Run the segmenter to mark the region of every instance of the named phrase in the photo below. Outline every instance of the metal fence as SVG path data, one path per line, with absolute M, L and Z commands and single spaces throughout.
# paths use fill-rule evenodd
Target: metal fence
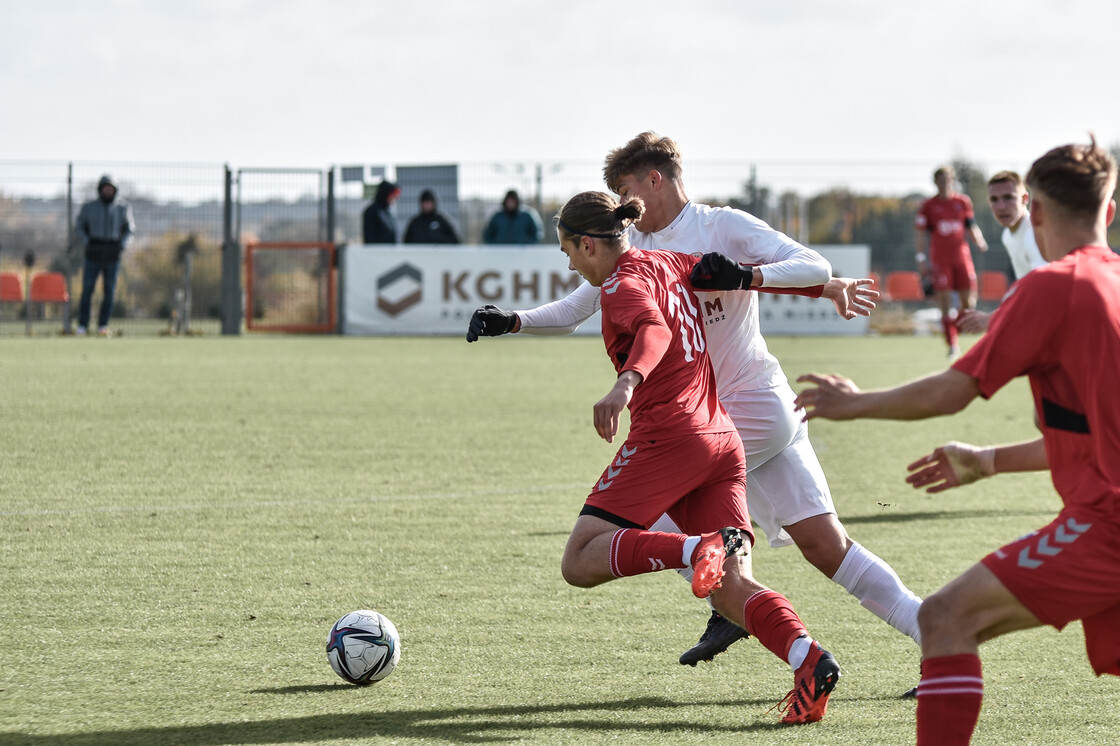
M 239 246 L 250 240 L 361 242 L 361 215 L 382 178 L 400 182 L 403 196 L 393 207 L 400 236 L 418 210 L 419 192 L 429 188 L 438 195 L 440 209 L 455 224 L 465 243 L 480 243 L 484 227 L 509 189 L 518 191 L 524 204 L 537 210 L 546 226 L 545 242 L 555 242 L 550 221 L 566 199 L 579 191 L 602 188 L 601 161 L 478 162 L 444 165 L 368 164 L 307 168 L 229 168 L 223 164 L 33 161 L 0 161 L 0 270 L 24 273 L 59 271 L 68 276 L 73 319 L 80 292 L 80 248 L 75 245 L 73 225 L 80 204 L 96 196 L 96 181 L 108 172 L 119 186 L 119 198 L 131 204 L 137 225 L 134 241 L 124 255 L 111 328 L 124 334 L 195 333 L 235 333 L 241 329 Z M 919 162 L 686 161 L 685 179 L 691 197 L 703 202 L 741 206 L 805 243 L 827 234 L 827 244 L 845 240 L 872 245 L 872 268 L 884 272 L 912 266 L 913 236 L 908 224 L 921 196 L 932 194 L 931 171 L 938 164 Z M 894 201 L 896 225 L 883 236 L 852 235 L 834 230 L 829 223 L 843 219 L 818 209 L 821 195 L 840 191 L 854 203 L 863 195 Z M 0 335 L 20 333 L 29 314 L 36 334 L 65 330 L 67 308 L 24 308 L 20 304 L 0 303 Z M 987 210 L 977 209 L 981 226 L 993 246 L 998 246 L 999 229 Z M 996 250 L 980 260 L 978 269 L 1007 269 L 1006 255 Z M 993 168 L 1023 168 L 1024 164 L 1000 164 Z M 988 171 L 988 164 L 973 164 L 974 170 Z M 34 260 L 28 271 L 25 256 Z

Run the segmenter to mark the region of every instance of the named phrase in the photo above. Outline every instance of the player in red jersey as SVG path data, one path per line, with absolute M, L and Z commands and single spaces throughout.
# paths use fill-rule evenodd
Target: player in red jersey
M 916 258 L 919 268 L 931 275 L 941 311 L 941 323 L 951 358 L 959 356 L 958 333 L 954 320 L 949 314 L 953 291 L 957 291 L 961 311 L 974 308 L 976 299 L 976 276 L 969 250 L 966 234 L 971 236 L 979 251 L 986 253 L 988 246 L 976 223 L 972 204 L 968 196 L 951 191 L 956 174 L 951 167 L 943 166 L 935 171 L 934 180 L 938 190 L 937 195 L 923 202 L 916 216 L 915 225 L 917 235 Z
M 1029 376 L 1042 439 L 983 451 L 968 447 L 941 449 L 912 465 L 911 483 L 939 490 L 998 472 L 1048 468 L 1064 505 L 1054 522 L 991 553 L 924 602 L 919 613 L 924 657 L 917 712 L 918 744 L 967 744 L 978 720 L 983 692 L 979 644 L 1002 634 L 1047 624 L 1060 629 L 1073 620 L 1082 620 L 1089 660 L 1095 673 L 1120 675 L 1120 394 L 1113 383 L 1120 364 L 1120 258 L 1107 245 L 1107 228 L 1115 215 L 1116 162 L 1094 142 L 1087 146 L 1066 145 L 1049 151 L 1032 165 L 1026 181 L 1032 193 L 1031 221 L 1042 256 L 1050 263 L 1022 277 L 992 316 L 988 333 L 948 370 L 892 389 L 861 393 L 851 381 L 837 376 L 805 375 L 798 380 L 815 384 L 798 395 L 797 405 L 808 417 L 916 419 L 957 412 L 977 396 L 989 397 L 1014 377 Z
M 626 239 L 626 227 L 643 214 L 644 204 L 636 199 L 621 205 L 607 192 L 584 192 L 570 199 L 558 215 L 557 234 L 570 266 L 601 291 L 602 331 L 607 352 L 619 375 L 613 387 L 594 407 L 594 430 L 609 443 L 617 436 L 621 411 L 629 407 L 631 423 L 628 435 L 588 497 L 566 545 L 561 570 L 567 583 L 588 588 L 621 577 L 668 569 L 692 568 L 693 594 L 708 598 L 720 613 L 746 629 L 795 671 L 795 688 L 784 701 L 784 723 L 814 722 L 823 716 L 840 671 L 835 659 L 810 637 L 787 599 L 753 579 L 749 550 L 754 538 L 745 498 L 746 466 L 741 438 L 719 401 L 706 345 L 700 306 L 690 287 L 690 275 L 701 260 L 687 254 L 633 249 Z M 648 528 L 663 514 L 669 514 L 684 533 L 653 532 Z

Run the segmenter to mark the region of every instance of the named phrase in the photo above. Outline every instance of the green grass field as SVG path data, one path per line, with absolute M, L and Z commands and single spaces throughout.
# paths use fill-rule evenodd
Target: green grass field
M 697 669 L 679 666 L 676 658 L 702 631 L 708 611 L 674 572 L 658 573 L 585 590 L 565 586 L 558 569 L 562 547 L 583 499 L 616 448 L 595 438 L 590 409 L 614 379 L 598 339 L 369 339 L 252 337 L 185 339 L 0 339 L 0 559 L 0 743 L 12 746 L 120 744 L 597 743 L 904 744 L 913 742 L 914 703 L 897 698 L 918 679 L 918 650 L 803 561 L 795 548 L 756 550 L 756 576 L 789 596 L 813 634 L 835 653 L 845 672 L 823 723 L 790 729 L 766 711 L 792 687 L 792 673 L 752 639 Z M 934 497 L 904 485 L 905 464 L 945 441 L 1003 442 L 1033 437 L 1027 387 L 1018 381 L 990 402 L 978 402 L 957 417 L 923 423 L 813 423 L 812 437 L 851 536 L 889 561 L 913 590 L 928 595 L 998 545 L 1048 522 L 1060 504 L 1045 475 L 1009 475 Z M 1078 624 L 1061 633 L 1042 628 L 985 645 L 986 698 L 976 744 L 1114 744 L 1118 682 L 1092 676 Z M 790 377 L 809 370 L 846 373 L 866 387 L 896 383 L 945 366 L 943 344 L 936 338 L 778 339 L 770 341 Z M 396 622 L 403 639 L 401 663 L 387 681 L 355 688 L 337 678 L 325 660 L 325 636 L 334 619 L 356 608 L 377 608 Z

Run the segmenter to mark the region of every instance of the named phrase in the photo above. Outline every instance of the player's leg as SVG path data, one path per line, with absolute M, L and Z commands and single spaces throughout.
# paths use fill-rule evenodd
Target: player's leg
M 666 569 L 686 567 L 697 542 L 679 534 L 645 531 L 639 528 L 622 526 L 617 523 L 595 515 L 582 514 L 576 521 L 564 551 L 561 566 L 562 574 L 566 582 L 577 587 L 592 587 L 617 578 Z M 686 543 L 691 543 L 689 556 L 685 556 Z
M 952 289 L 938 289 L 938 302 L 941 315 L 941 324 L 944 337 L 949 348 L 949 355 L 954 356 L 959 354 L 959 331 L 956 325 L 956 317 L 951 313 L 952 303 Z
M 616 578 L 663 570 L 691 567 L 702 541 L 700 536 L 647 530 L 646 526 L 698 486 L 705 483 L 711 468 L 707 460 L 711 446 L 704 436 L 689 436 L 649 442 L 624 442 L 588 497 L 566 545 L 561 568 L 566 581 L 578 587 L 591 587 Z
M 974 267 L 971 260 L 960 262 L 956 267 L 953 282 L 954 288 L 957 292 L 962 311 L 976 308 L 977 290 L 977 279 Z
M 829 695 L 839 677 L 839 668 L 832 656 L 811 638 L 789 601 L 781 594 L 759 583 L 753 576 L 750 551 L 753 540 L 745 498 L 745 466 L 741 441 L 733 434 L 712 457 L 716 472 L 723 475 L 697 489 L 670 510 L 671 516 L 688 531 L 702 531 L 721 522 L 732 528 L 739 528 L 744 539 L 738 551 L 728 551 L 723 559 L 724 578 L 711 594 L 712 606 L 726 618 L 740 624 L 780 659 L 788 663 L 795 674 L 795 687 L 789 696 L 783 723 L 813 722 L 824 716 Z
M 795 395 L 789 386 L 783 386 L 768 395 L 779 403 L 779 411 L 796 421 L 796 436 L 782 451 L 748 472 L 747 495 L 752 517 L 766 532 L 773 547 L 794 542 L 809 562 L 859 600 L 865 608 L 917 642 L 921 639 L 916 615 L 922 600 L 906 587 L 892 568 L 882 559 L 849 537 L 836 513 L 827 481 L 808 437 L 807 426 L 795 417 L 792 404 Z M 736 406 L 731 418 L 746 417 L 749 410 L 767 407 L 763 401 L 755 401 L 743 412 Z
M 724 652 L 734 643 L 749 636 L 748 632 L 740 626 L 728 620 L 712 607 L 708 598 L 709 614 L 706 626 L 697 643 L 682 653 L 678 660 L 680 664 L 694 667 L 701 661 L 711 662 L 716 655 Z M 683 531 L 668 514 L 663 514 L 650 526 L 650 530 L 672 533 L 683 533 Z M 691 567 L 676 570 L 685 580 L 691 584 L 693 574 Z
M 745 543 L 743 552 L 728 557 L 724 567 L 726 574 L 719 588 L 712 592 L 713 607 L 727 618 L 738 620 L 761 644 L 790 666 L 794 674 L 794 688 L 780 703 L 784 712 L 782 722 L 790 724 L 816 722 L 825 716 L 829 697 L 840 677 L 840 669 L 834 657 L 812 638 L 789 601 L 784 595 L 759 583 L 753 576 L 749 551 Z
M 918 688 L 917 727 L 918 746 L 968 744 L 978 719 L 982 702 L 983 682 L 978 649 L 981 642 L 1009 632 L 1039 626 L 1040 622 L 983 564 L 977 564 L 925 601 L 919 615 L 923 640 L 922 680 Z

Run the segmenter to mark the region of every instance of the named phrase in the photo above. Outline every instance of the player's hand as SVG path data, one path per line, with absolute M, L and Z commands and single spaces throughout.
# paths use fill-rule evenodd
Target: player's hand
M 910 473 L 905 480 L 916 489 L 926 488 L 926 493 L 937 493 L 959 486 L 969 484 L 994 474 L 994 449 L 983 449 L 967 444 L 952 441 L 906 467 Z
M 983 333 L 988 329 L 990 321 L 991 314 L 972 309 L 966 309 L 961 312 L 957 321 L 957 325 L 960 331 L 968 333 Z
M 517 314 L 511 311 L 505 311 L 494 305 L 484 305 L 474 311 L 470 320 L 466 337 L 467 342 L 476 342 L 480 336 L 498 336 L 512 332 L 517 324 L 518 318 Z
M 742 266 L 730 258 L 717 252 L 712 252 L 703 255 L 698 263 L 694 266 L 690 276 L 690 282 L 695 290 L 727 290 L 750 289 L 753 279 L 753 269 L 748 266 Z
M 609 443 L 613 442 L 613 438 L 618 432 L 621 412 L 626 408 L 632 397 L 634 388 L 641 379 L 634 371 L 624 371 L 609 392 L 598 402 L 593 406 L 593 419 L 595 429 L 599 436 Z
M 869 287 L 875 282 L 868 278 L 859 279 L 845 278 L 832 278 L 825 285 L 821 297 L 831 300 L 836 307 L 837 312 L 842 318 L 849 320 L 859 316 L 869 316 L 871 312 L 876 306 L 875 300 L 880 297 L 880 292 Z
M 809 383 L 814 385 L 802 390 L 795 400 L 795 411 L 804 411 L 804 421 L 821 417 L 834 420 L 852 419 L 855 415 L 854 407 L 856 399 L 861 393 L 857 386 L 851 380 L 841 376 L 813 374 L 804 374 L 796 380 L 800 383 Z

